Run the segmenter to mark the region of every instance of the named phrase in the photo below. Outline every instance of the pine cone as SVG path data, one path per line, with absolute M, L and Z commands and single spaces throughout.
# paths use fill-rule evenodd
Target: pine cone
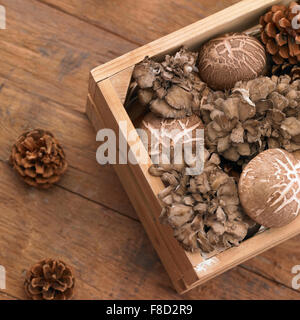
M 34 265 L 27 273 L 24 285 L 26 294 L 34 300 L 69 300 L 73 295 L 74 291 L 75 279 L 73 275 L 72 269 L 63 262 L 58 260 L 49 259 L 45 259 Z
M 67 168 L 67 164 L 64 152 L 61 146 L 50 132 L 40 129 L 38 129 L 25 133 L 20 136 L 12 149 L 12 152 L 10 158 L 10 162 L 14 168 L 24 180 L 28 184 L 35 187 L 47 188 L 58 181 Z
M 297 13 L 292 12 L 293 7 L 298 5 L 298 3 L 293 1 L 289 6 L 279 5 L 274 5 L 269 12 L 260 18 L 260 24 L 262 25 L 261 40 L 265 44 L 267 52 L 271 55 L 275 64 L 280 65 L 287 62 L 290 64 L 297 64 L 300 60 L 300 29 L 293 29 L 292 22 Z

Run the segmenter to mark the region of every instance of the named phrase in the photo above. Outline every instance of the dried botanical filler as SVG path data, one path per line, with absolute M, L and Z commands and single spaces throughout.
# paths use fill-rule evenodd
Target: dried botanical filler
M 245 0 L 225 10 L 140 49 L 92 71 L 87 109 L 87 113 L 97 129 L 106 125 L 116 130 L 121 119 L 129 121 L 128 128 L 142 129 L 149 135 L 155 135 L 159 148 L 149 145 L 149 140 L 140 137 L 140 145 L 144 144 L 149 153 L 149 165 L 116 166 L 117 174 L 131 185 L 128 193 L 178 292 L 184 292 L 282 241 L 300 233 L 300 163 L 299 159 L 300 141 L 300 29 L 294 28 L 295 23 L 300 21 L 296 11 L 298 3 L 287 1 L 251 1 Z M 194 142 L 196 129 L 204 129 L 204 166 L 202 172 L 192 175 L 185 172 L 195 164 L 187 162 L 183 156 L 181 164 L 174 161 L 174 151 L 179 140 L 174 140 L 171 146 L 170 163 L 162 162 L 165 156 L 163 145 L 165 137 L 174 138 L 169 132 L 175 129 L 180 131 L 180 136 L 187 136 Z M 134 198 L 139 187 L 145 190 L 144 196 Z M 153 165 L 150 160 L 154 154 L 161 160 Z M 222 29 L 220 17 L 225 21 Z

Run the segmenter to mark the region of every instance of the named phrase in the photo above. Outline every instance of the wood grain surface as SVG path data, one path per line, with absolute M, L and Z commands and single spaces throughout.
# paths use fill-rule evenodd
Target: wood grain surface
M 299 236 L 212 280 L 183 296 L 176 294 L 121 185 L 113 170 L 108 166 L 101 167 L 96 163 L 95 154 L 97 147 L 94 131 L 84 112 L 86 99 L 89 71 L 93 68 L 150 41 L 183 27 L 238 1 L 172 0 L 137 1 L 129 0 L 39 0 L 0 0 L 0 4 L 6 6 L 7 20 L 7 30 L 0 30 L 0 254 L 0 264 L 7 268 L 7 290 L 0 290 L 0 299 L 26 299 L 23 289 L 24 272 L 37 261 L 46 257 L 61 258 L 73 266 L 78 280 L 75 299 L 300 299 L 300 292 L 293 289 L 291 267 L 300 264 Z M 48 191 L 36 190 L 25 185 L 11 169 L 7 162 L 12 144 L 23 131 L 39 127 L 52 131 L 64 146 L 70 167 L 67 173 L 59 183 Z

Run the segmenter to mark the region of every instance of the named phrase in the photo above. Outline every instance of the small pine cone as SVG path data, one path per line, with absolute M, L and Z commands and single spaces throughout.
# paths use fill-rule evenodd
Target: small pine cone
M 268 12 L 260 18 L 260 24 L 262 25 L 261 38 L 262 41 L 265 45 L 267 51 L 272 57 L 275 64 L 280 65 L 288 62 L 290 64 L 297 64 L 300 60 L 300 29 L 294 29 L 292 23 L 298 12 L 293 13 L 293 8 L 299 4 L 293 0 L 288 6 L 280 5 L 274 5 L 269 12 Z
M 55 183 L 58 182 L 61 176 L 66 170 L 68 165 L 66 161 L 64 152 L 62 147 L 50 132 L 41 129 L 37 129 L 32 131 L 22 134 L 12 148 L 12 152 L 10 158 L 10 162 L 15 170 L 17 171 L 26 183 L 34 187 L 48 188 Z
M 75 278 L 74 278 L 72 269 L 63 262 L 59 260 L 45 259 L 34 265 L 27 273 L 24 285 L 26 294 L 34 300 L 67 300 L 71 299 L 74 293 Z

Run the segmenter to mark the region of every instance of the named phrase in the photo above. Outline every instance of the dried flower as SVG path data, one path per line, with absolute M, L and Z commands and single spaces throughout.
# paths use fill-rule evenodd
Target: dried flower
M 199 113 L 200 101 L 200 95 L 207 86 L 201 81 L 197 73 L 196 63 L 198 55 L 183 48 L 173 56 L 167 55 L 162 63 L 157 62 L 147 57 L 140 63 L 136 65 L 133 73 L 133 77 L 136 82 L 139 89 L 138 94 L 139 100 L 142 105 L 147 105 L 154 114 L 163 118 L 173 118 L 178 119 L 192 115 L 193 112 Z
M 219 165 L 221 161 L 217 154 L 210 154 L 206 149 L 205 154 L 205 168 L 203 173 L 197 176 L 189 176 L 185 175 L 185 166 L 177 167 L 173 165 L 154 165 L 149 169 L 150 174 L 161 177 L 166 187 L 159 195 L 164 207 L 161 216 L 161 221 L 170 225 L 174 230 L 174 234 L 176 238 L 182 245 L 187 250 L 192 252 L 199 251 L 203 253 L 211 253 L 217 251 L 222 251 L 229 247 L 236 246 L 247 236 L 248 232 L 255 224 L 252 220 L 245 215 L 241 209 L 238 195 L 237 184 L 234 179 L 222 170 Z M 167 175 L 168 179 L 163 178 Z
M 227 95 L 222 97 L 218 94 L 214 93 L 207 98 L 207 103 L 201 107 L 201 111 L 202 117 L 206 125 L 206 147 L 212 152 L 216 152 L 228 160 L 235 162 L 242 166 L 259 153 L 269 148 L 283 148 L 288 151 L 292 152 L 300 149 L 300 131 L 296 128 L 300 127 L 300 109 L 299 105 L 300 99 L 300 80 L 292 82 L 290 76 L 283 76 L 279 77 L 273 76 L 272 78 L 262 77 L 246 82 L 238 82 L 232 92 Z

